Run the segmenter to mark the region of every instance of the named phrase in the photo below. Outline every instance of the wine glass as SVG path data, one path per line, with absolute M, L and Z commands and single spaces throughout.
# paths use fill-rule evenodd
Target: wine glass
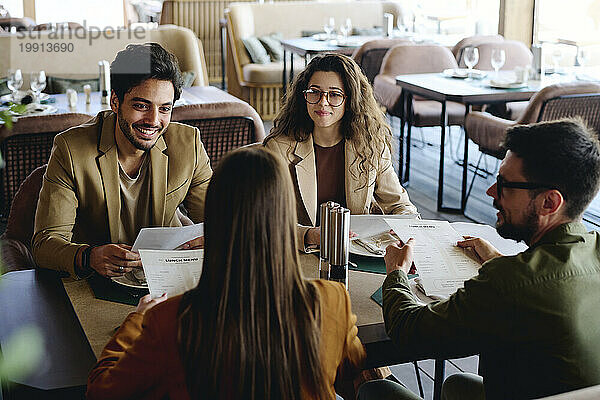
M 324 30 L 326 34 L 328 40 L 332 38 L 332 34 L 335 28 L 335 21 L 334 17 L 329 17 L 324 25 Z
M 555 47 L 552 54 L 553 68 L 553 74 L 558 74 L 559 66 L 560 61 L 562 57 L 562 53 L 559 47 Z
M 12 93 L 11 97 L 13 102 L 15 101 L 19 90 L 23 84 L 23 80 L 22 73 L 20 69 L 10 70 L 8 72 L 7 87 Z
M 44 70 L 37 72 L 32 72 L 30 80 L 30 87 L 35 96 L 36 102 L 38 102 L 40 94 L 46 86 L 46 76 Z
M 576 58 L 576 66 L 584 67 L 586 63 L 586 57 L 587 55 L 585 50 L 581 48 L 578 48 Z
M 340 26 L 340 32 L 342 33 L 343 37 L 344 43 L 346 43 L 348 39 L 348 36 L 351 35 L 352 31 L 352 25 L 351 20 L 352 19 L 348 18 L 344 21 L 346 22 Z
M 467 80 L 472 80 L 472 70 L 474 66 L 478 63 L 479 59 L 479 53 L 478 48 L 470 46 L 464 49 L 464 60 L 465 64 L 468 68 L 468 76 Z
M 495 78 L 498 79 L 499 74 L 499 70 L 505 63 L 506 58 L 505 49 L 495 48 L 492 50 L 491 57 L 491 65 L 495 71 Z

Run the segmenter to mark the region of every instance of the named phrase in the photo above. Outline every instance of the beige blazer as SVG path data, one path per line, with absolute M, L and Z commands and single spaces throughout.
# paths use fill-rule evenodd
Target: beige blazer
M 86 398 L 90 400 L 113 398 L 158 399 L 168 398 L 186 400 L 190 399 L 185 380 L 185 371 L 178 354 L 178 311 L 182 296 L 176 296 L 150 309 L 143 316 L 138 313 L 131 313 L 106 346 L 89 375 Z M 320 280 L 310 281 L 318 289 L 320 301 L 320 356 L 327 388 L 326 398 L 335 399 L 334 384 L 339 368 L 343 365 L 360 366 L 366 355 L 363 347 L 357 335 L 356 317 L 351 310 L 350 300 L 347 290 L 338 283 Z M 309 396 L 305 394 L 303 398 L 309 400 Z
M 345 140 L 345 183 L 346 205 L 352 214 L 369 214 L 373 206 L 379 207 L 384 214 L 417 213 L 417 209 L 410 201 L 407 192 L 400 184 L 397 176 L 392 167 L 390 150 L 386 147 L 381 157 L 375 161 L 376 168 L 369 171 L 367 177 L 358 172 L 358 165 L 357 156 L 351 140 Z M 316 166 L 312 134 L 305 142 L 297 142 L 292 138 L 280 136 L 267 141 L 266 147 L 280 155 L 289 166 L 296 192 L 298 223 L 304 227 L 299 230 L 299 234 L 303 238 L 307 228 L 315 225 L 318 207 L 317 200 Z
M 56 136 L 44 178 L 37 206 L 32 246 L 34 259 L 39 267 L 65 271 L 74 276 L 74 259 L 78 249 L 86 245 L 100 245 L 117 242 L 120 213 L 120 200 L 119 173 L 115 137 L 116 115 L 111 111 L 105 111 L 86 124 L 68 130 Z M 203 221 L 205 194 L 212 172 L 209 160 L 201 141 L 199 129 L 172 122 L 150 151 L 151 194 L 152 226 L 180 226 L 176 213 L 178 205 L 183 202 L 193 222 Z

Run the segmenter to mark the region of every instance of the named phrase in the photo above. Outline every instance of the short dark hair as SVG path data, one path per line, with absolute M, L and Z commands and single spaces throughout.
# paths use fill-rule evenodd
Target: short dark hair
M 146 43 L 144 44 L 130 44 L 123 50 L 118 52 L 110 67 L 111 88 L 115 93 L 120 103 L 122 102 L 126 93 L 130 91 L 133 87 L 137 86 L 147 79 L 153 79 L 169 81 L 173 84 L 174 90 L 174 102 L 180 98 L 183 82 L 181 72 L 176 57 L 163 48 L 159 43 Z
M 523 160 L 523 174 L 529 181 L 551 184 L 559 190 L 566 201 L 565 215 L 571 219 L 576 219 L 583 213 L 598 191 L 600 182 L 600 145 L 597 133 L 587 127 L 581 119 L 577 118 L 517 126 L 508 129 L 504 144 L 504 148 L 514 153 Z

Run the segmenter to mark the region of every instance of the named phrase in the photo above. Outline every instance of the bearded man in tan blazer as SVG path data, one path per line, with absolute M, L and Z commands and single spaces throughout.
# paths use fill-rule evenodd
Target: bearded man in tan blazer
M 197 128 L 170 122 L 172 107 L 181 94 L 182 80 L 176 58 L 154 42 L 141 45 L 128 45 L 126 49 L 119 52 L 111 65 L 111 111 L 103 111 L 86 124 L 68 130 L 56 136 L 38 202 L 32 246 L 34 258 L 38 266 L 67 272 L 73 277 L 82 278 L 96 272 L 105 277 L 118 276 L 142 266 L 139 255 L 130 250 L 140 228 L 151 226 L 180 226 L 177 208 L 182 202 L 194 223 L 203 221 L 205 194 L 212 171 Z M 186 247 L 191 248 L 202 243 L 200 238 L 188 242 Z

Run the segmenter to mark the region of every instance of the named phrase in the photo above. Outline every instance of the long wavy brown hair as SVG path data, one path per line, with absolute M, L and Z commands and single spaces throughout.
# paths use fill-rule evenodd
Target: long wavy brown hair
M 357 155 L 358 171 L 360 175 L 367 176 L 368 171 L 376 166 L 375 159 L 381 157 L 386 145 L 391 152 L 391 130 L 384 113 L 374 98 L 372 86 L 355 61 L 350 57 L 338 54 L 324 54 L 314 57 L 305 69 L 299 73 L 288 91 L 281 108 L 274 120 L 270 135 L 265 139 L 264 143 L 279 136 L 287 136 L 299 142 L 307 140 L 314 130 L 314 124 L 308 113 L 303 93 L 308 87 L 309 82 L 313 74 L 318 71 L 335 72 L 339 75 L 344 85 L 345 101 L 345 111 L 341 124 L 341 132 L 344 138 L 352 144 Z
M 320 322 L 318 293 L 313 285 L 303 280 L 296 250 L 296 213 L 294 193 L 290 174 L 276 155 L 263 148 L 243 148 L 230 153 L 219 162 L 207 190 L 205 212 L 205 247 L 203 272 L 197 287 L 184 295 L 179 310 L 178 341 L 180 354 L 186 374 L 186 385 L 193 399 L 301 399 L 301 393 L 319 399 L 325 396 L 327 389 L 320 358 Z

